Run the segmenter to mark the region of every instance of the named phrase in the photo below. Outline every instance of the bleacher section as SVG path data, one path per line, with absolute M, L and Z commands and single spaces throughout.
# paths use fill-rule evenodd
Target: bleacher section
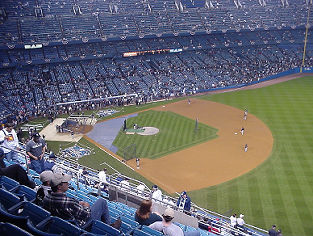
M 78 171 L 79 167 L 78 165 L 65 159 L 57 159 L 56 164 L 62 169 L 64 173 L 72 174 L 73 177 L 70 183 L 70 187 L 66 193 L 70 197 L 75 198 L 80 201 L 85 201 L 92 205 L 99 197 L 103 197 L 107 199 L 110 217 L 112 223 L 119 217 L 122 221 L 120 231 L 100 221 L 93 221 L 81 228 L 77 227 L 73 221 L 66 221 L 52 215 L 47 211 L 34 203 L 36 191 L 20 184 L 14 180 L 4 176 L 0 176 L 0 217 L 2 221 L 6 222 L 0 230 L 5 230 L 0 235 L 8 235 L 13 232 L 18 232 L 18 235 L 55 235 L 59 234 L 68 235 L 135 235 L 139 236 L 150 235 L 161 235 L 160 233 L 145 226 L 141 226 L 136 222 L 134 217 L 138 204 L 134 207 L 129 206 L 137 202 L 140 204 L 141 200 L 147 198 L 151 195 L 150 191 L 146 186 L 144 191 L 138 192 L 137 185 L 142 183 L 130 178 L 130 186 L 121 185 L 120 181 L 125 177 L 118 173 L 107 177 L 109 183 L 110 195 L 92 186 L 99 181 L 96 170 L 88 169 L 88 175 L 81 176 Z M 191 216 L 186 215 L 182 212 L 176 211 L 175 215 L 176 223 L 184 232 L 193 231 L 199 231 L 200 235 L 214 235 L 218 234 L 231 235 L 232 233 L 245 235 L 244 233 L 230 227 L 228 218 L 211 212 L 203 211 L 195 205 L 192 206 L 198 211 L 193 211 Z M 154 202 L 154 208 L 162 212 L 169 203 L 172 207 L 176 207 L 169 202 Z M 34 170 L 29 170 L 28 175 L 37 185 L 41 184 L 38 174 Z M 263 233 L 247 228 L 250 235 L 264 235 Z M 118 196 L 125 195 L 125 199 L 118 197 L 114 201 L 108 200 L 115 197 L 114 193 L 111 197 L 112 191 L 116 193 L 118 192 Z M 18 160 L 21 165 L 25 167 L 25 160 L 22 154 Z M 199 220 L 200 229 L 197 222 L 195 227 L 190 226 L 192 220 L 196 222 Z M 184 221 L 184 217 L 190 218 L 185 220 L 188 224 L 177 223 Z M 5 161 L 7 166 L 15 163 Z M 178 200 L 166 196 L 173 202 Z

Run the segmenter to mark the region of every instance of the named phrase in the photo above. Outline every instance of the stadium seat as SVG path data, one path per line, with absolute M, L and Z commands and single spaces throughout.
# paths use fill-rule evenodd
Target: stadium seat
M 96 234 L 106 235 L 106 234 L 110 235 L 115 236 L 121 235 L 120 231 L 116 229 L 109 225 L 97 220 L 93 221 L 88 226 L 84 227 L 84 229 L 91 233 Z
M 139 227 L 139 223 L 137 222 L 136 221 L 124 216 L 119 217 L 121 218 L 122 222 L 126 223 L 132 227 L 133 228 L 137 228 Z
M 27 222 L 28 217 L 22 216 L 17 216 L 10 213 L 4 208 L 2 204 L 0 204 L 0 217 L 1 221 L 8 222 L 9 222 L 20 227 L 25 227 Z
M 36 205 L 33 203 L 24 201 L 12 207 L 7 211 L 10 213 L 19 216 L 27 216 L 30 221 L 35 225 L 36 225 L 51 215 L 50 212 L 47 211 L 41 207 Z
M 84 231 L 78 227 L 58 217 L 52 216 L 53 217 L 49 217 L 44 220 L 37 225 L 36 225 L 37 233 L 40 232 L 42 232 L 50 234 L 55 234 L 72 235 L 70 236 L 78 235 L 82 234 Z M 28 226 L 32 226 L 32 224 L 28 222 Z
M 32 234 L 20 228 L 15 225 L 8 223 L 4 223 L 0 222 L 0 235 L 3 236 L 31 236 Z
M 28 200 L 26 201 L 31 201 L 31 202 L 35 200 L 36 198 L 36 192 L 32 189 L 26 186 L 22 185 L 18 186 L 11 190 L 13 192 L 18 196 L 23 196 Z
M 143 225 L 141 229 L 141 231 L 145 232 L 151 235 L 158 236 L 164 235 L 162 233 L 153 229 L 152 229 L 145 225 Z
M 18 185 L 19 187 L 19 183 L 16 181 L 10 178 L 5 176 L 1 176 L 0 181 L 0 185 L 2 186 L 6 189 L 10 191 L 12 189 L 17 187 Z
M 151 234 L 138 229 L 135 229 L 133 233 L 133 236 L 151 236 Z
M 12 193 L 4 189 L 0 189 L 0 203 L 5 207 L 3 208 L 8 209 L 17 204 L 20 202 L 20 198 L 16 196 Z
M 124 234 L 129 234 L 133 229 L 130 225 L 122 221 L 122 223 L 120 229 Z M 111 218 L 111 222 L 115 222 L 117 219 L 118 218 L 112 217 Z

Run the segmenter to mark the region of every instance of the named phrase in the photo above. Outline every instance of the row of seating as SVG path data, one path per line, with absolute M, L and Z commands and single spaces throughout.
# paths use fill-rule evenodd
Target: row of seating
M 226 3 L 211 1 L 199 7 L 188 7 L 192 1 L 180 4 L 173 1 L 156 1 L 144 2 L 133 0 L 126 4 L 121 1 L 117 3 L 109 3 L 97 1 L 87 4 L 83 1 L 78 1 L 74 4 L 66 1 L 48 2 L 42 1 L 36 6 L 28 1 L 21 1 L 15 2 L 1 1 L 0 6 L 7 12 L 8 18 L 0 27 L 1 38 L 0 44 L 23 42 L 23 43 L 48 42 L 65 40 L 81 40 L 109 37 L 116 37 L 124 39 L 133 36 L 142 37 L 148 35 L 154 35 L 186 33 L 195 34 L 195 32 L 236 30 L 245 29 L 268 28 L 273 27 L 277 28 L 304 25 L 306 22 L 308 1 L 302 0 L 294 0 L 292 4 L 284 6 L 278 1 L 274 4 L 268 4 L 261 6 L 257 0 L 252 5 L 250 1 L 240 1 L 240 7 L 236 7 L 235 3 Z M 36 18 L 34 9 L 39 7 L 45 17 Z M 73 15 L 73 6 L 79 7 L 79 14 Z
M 1 221 L 7 222 L 6 224 L 2 235 L 9 235 L 15 231 L 21 232 L 21 235 L 30 235 L 29 233 L 37 235 L 89 235 L 93 235 L 97 234 L 106 235 L 162 235 L 160 232 L 153 230 L 148 227 L 139 225 L 134 219 L 135 209 L 121 203 L 108 202 L 109 209 L 112 222 L 116 221 L 119 217 L 122 221 L 120 231 L 100 221 L 92 221 L 90 222 L 82 228 L 77 227 L 73 222 L 69 222 L 53 216 L 47 211 L 33 203 L 35 191 L 30 189 L 25 186 L 20 185 L 15 181 L 7 177 L 3 176 L 0 179 L 1 188 L 0 189 L 0 213 Z M 184 230 L 191 230 L 185 226 L 181 225 Z M 206 231 L 201 231 L 203 235 L 208 235 Z M 8 222 L 14 224 L 15 226 L 7 223 Z M 28 231 L 30 233 L 25 232 L 24 230 Z

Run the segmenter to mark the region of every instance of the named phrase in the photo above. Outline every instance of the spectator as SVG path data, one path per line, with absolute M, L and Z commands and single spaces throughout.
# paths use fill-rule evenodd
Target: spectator
M 281 229 L 278 229 L 277 234 L 277 236 L 283 236 L 282 233 Z
M 51 214 L 59 217 L 66 220 L 74 220 L 81 226 L 92 220 L 100 220 L 107 224 L 111 223 L 110 222 L 109 212 L 106 200 L 102 198 L 100 198 L 90 207 L 89 203 L 83 201 L 79 201 L 75 199 L 66 196 L 66 192 L 69 186 L 69 181 L 71 180 L 72 176 L 65 174 L 54 174 L 51 182 L 51 186 L 52 192 L 44 197 L 43 204 L 44 208 L 51 212 Z
M 180 208 L 181 208 L 185 209 L 183 210 L 189 212 L 191 207 L 191 200 L 189 196 L 187 195 L 186 191 L 183 191 L 180 196 L 177 202 L 177 206 Z
M 26 144 L 26 152 L 30 158 L 31 164 L 31 168 L 35 170 L 36 172 L 40 174 L 41 172 L 45 170 L 44 161 L 44 156 L 46 148 L 46 146 L 44 140 L 40 137 L 39 133 L 34 133 L 31 140 Z
M 276 225 L 272 225 L 272 227 L 269 231 L 269 233 L 268 231 L 269 236 L 277 236 Z
M 129 179 L 126 177 L 120 182 L 121 188 L 122 189 L 125 191 L 129 191 L 130 190 L 130 186 Z
M 237 224 L 237 216 L 238 215 L 234 214 L 230 217 L 230 223 L 232 227 L 235 227 Z
M 163 221 L 158 221 L 148 226 L 151 228 L 158 231 L 163 232 L 164 235 L 171 236 L 200 236 L 200 232 L 198 231 L 183 232 L 181 228 L 178 226 L 172 223 L 172 221 L 174 217 L 174 210 L 170 208 L 167 208 L 162 216 L 163 216 Z
M 152 201 L 157 201 L 155 202 L 160 203 L 159 201 L 162 201 L 162 193 L 160 189 L 159 189 L 157 185 L 154 185 L 152 188 Z
M 14 129 L 13 128 L 13 123 L 6 123 L 5 126 L 5 128 L 0 131 L 0 144 L 2 144 L 4 153 L 5 153 L 5 158 L 9 161 L 18 161 L 18 154 L 13 150 L 20 150 L 19 145 L 19 143 L 17 135 Z M 8 148 L 10 149 L 5 149 Z
M 151 210 L 152 206 L 152 201 L 148 200 L 143 200 L 141 203 L 140 207 L 137 210 L 135 214 L 135 220 L 141 225 L 147 225 L 147 226 L 157 221 L 162 221 L 162 217 L 157 213 L 153 213 Z
M 244 215 L 242 214 L 241 213 L 238 219 L 237 217 L 237 227 L 242 229 L 245 230 L 244 226 L 245 222 L 243 218 L 244 218 Z
M 142 195 L 144 191 L 145 187 L 143 184 L 139 184 L 136 188 L 137 189 L 137 193 L 140 195 Z
M 51 190 L 51 188 L 50 183 L 54 175 L 54 173 L 50 170 L 46 170 L 41 173 L 39 177 L 40 177 L 40 182 L 41 180 L 42 184 L 38 190 L 37 190 L 35 203 L 38 205 L 42 206 L 43 205 L 43 201 L 44 197 L 48 195 Z
M 0 176 L 6 176 L 13 179 L 17 181 L 22 185 L 23 185 L 27 186 L 31 188 L 35 188 L 35 183 L 29 179 L 26 172 L 20 165 L 16 164 L 5 167 L 1 167 L 0 170 Z M 4 155 L 4 153 L 3 149 L 0 148 L 0 159 L 2 159 Z

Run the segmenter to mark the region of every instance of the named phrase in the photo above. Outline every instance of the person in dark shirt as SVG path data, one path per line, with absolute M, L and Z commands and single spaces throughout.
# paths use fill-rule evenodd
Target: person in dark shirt
M 27 187 L 33 188 L 36 186 L 34 182 L 29 179 L 25 170 L 18 164 L 14 164 L 7 167 L 1 165 L 0 172 L 0 177 L 2 176 L 6 176 L 13 179 L 17 181 L 22 185 L 29 186 Z M 4 156 L 4 152 L 2 148 L 0 148 L 0 160 L 4 161 L 2 159 Z
M 143 200 L 141 203 L 140 207 L 137 210 L 135 214 L 135 220 L 141 225 L 147 225 L 147 226 L 157 221 L 162 221 L 162 217 L 156 213 L 153 213 L 151 210 L 152 205 L 152 201 L 148 200 Z
M 268 233 L 269 235 L 270 236 L 277 236 L 276 225 L 273 225 L 271 229 L 270 229 Z

